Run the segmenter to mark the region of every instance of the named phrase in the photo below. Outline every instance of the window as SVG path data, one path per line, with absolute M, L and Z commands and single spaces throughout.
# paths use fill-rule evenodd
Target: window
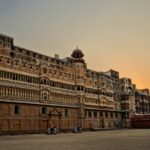
M 123 101 L 124 100 L 128 100 L 129 99 L 129 95 L 121 95 L 121 100 Z
M 43 81 L 46 86 L 46 84 L 47 82 L 45 78 Z
M 111 118 L 113 118 L 113 112 L 111 112 L 110 115 Z
M 30 69 L 33 69 L 33 67 L 30 63 Z
M 19 114 L 20 112 L 20 107 L 17 105 L 15 105 L 14 112 L 14 114 Z
M 77 91 L 80 91 L 80 86 L 78 86 L 77 89 Z
M 15 57 L 15 53 L 14 52 L 10 52 L 10 57 L 14 58 Z
M 87 111 L 85 111 L 85 118 L 87 115 Z
M 96 119 L 97 115 L 97 112 L 95 110 L 94 112 L 94 116 Z
M 92 116 L 91 111 L 88 111 L 88 117 L 91 118 Z
M 64 111 L 65 115 L 64 113 L 65 117 L 68 117 L 68 110 L 69 109 L 65 108 L 65 113 Z
M 118 118 L 118 113 L 115 113 L 115 118 Z
M 10 64 L 10 60 L 8 58 L 7 63 L 8 64 Z
M 49 98 L 49 94 L 46 90 L 45 93 L 43 90 L 42 95 L 42 99 L 44 100 L 48 100 Z
M 16 60 L 15 65 L 18 66 L 19 64 L 18 60 L 17 62 Z
M 47 69 L 45 68 L 43 68 L 43 73 L 46 74 L 47 73 Z
M 45 57 L 45 60 L 48 61 L 48 57 Z
M 47 114 L 47 108 L 46 107 L 42 107 L 42 114 Z
M 108 112 L 105 112 L 105 117 L 108 118 Z
M 103 117 L 103 112 L 100 112 L 100 116 Z
M 15 74 L 11 75 L 13 76 L 13 80 L 17 79 L 16 78 L 16 75 Z
M 36 53 L 33 53 L 33 57 L 36 57 Z
M 30 56 L 30 52 L 28 51 L 26 51 L 26 53 L 29 57 Z
M 25 62 L 23 65 L 24 69 L 26 66 Z
M 43 93 L 44 97 L 44 99 L 48 99 L 47 94 L 48 93 Z

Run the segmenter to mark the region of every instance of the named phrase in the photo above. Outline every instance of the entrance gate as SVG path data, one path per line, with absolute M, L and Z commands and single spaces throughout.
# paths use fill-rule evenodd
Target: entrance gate
M 62 118 L 61 111 L 60 113 L 57 109 L 53 109 L 55 110 L 49 112 L 48 117 L 48 127 L 50 128 L 54 128 L 54 127 L 58 129 L 60 132 L 61 128 L 61 116 Z

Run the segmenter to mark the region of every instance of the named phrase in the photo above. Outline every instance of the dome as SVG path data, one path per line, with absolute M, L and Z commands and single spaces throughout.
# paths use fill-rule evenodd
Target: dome
M 75 58 L 76 59 L 83 59 L 81 58 L 85 55 L 82 53 L 82 50 L 78 49 L 78 46 L 73 52 L 71 55 L 71 57 Z

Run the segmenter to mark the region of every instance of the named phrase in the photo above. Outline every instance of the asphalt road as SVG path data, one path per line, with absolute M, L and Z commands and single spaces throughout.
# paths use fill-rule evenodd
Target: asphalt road
M 150 150 L 150 129 L 143 129 L 137 130 L 133 129 L 135 130 L 119 130 L 107 131 L 89 132 L 85 132 L 76 134 L 70 133 L 64 134 L 50 135 L 42 134 L 28 135 L 8 136 L 1 136 L 0 139 L 0 150 Z

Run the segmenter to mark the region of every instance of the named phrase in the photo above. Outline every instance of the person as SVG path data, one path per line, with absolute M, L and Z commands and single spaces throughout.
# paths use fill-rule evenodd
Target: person
M 58 131 L 56 127 L 53 128 L 53 133 L 56 134 L 57 134 L 57 130 Z
M 73 130 L 73 133 L 78 133 L 78 130 L 76 126 Z
M 47 134 L 51 134 L 51 128 L 48 128 L 47 130 Z
M 82 131 L 82 127 L 80 127 L 82 126 L 78 127 L 78 132 L 81 133 Z

